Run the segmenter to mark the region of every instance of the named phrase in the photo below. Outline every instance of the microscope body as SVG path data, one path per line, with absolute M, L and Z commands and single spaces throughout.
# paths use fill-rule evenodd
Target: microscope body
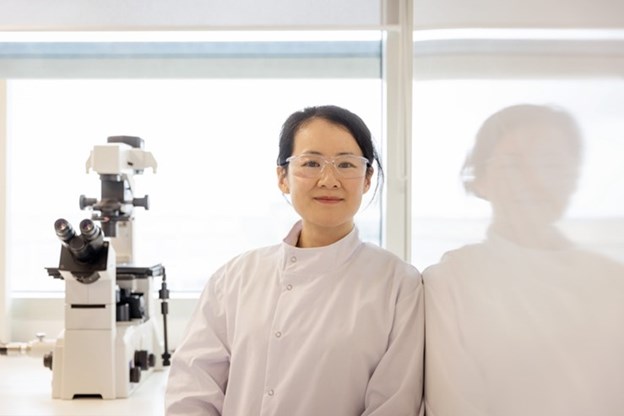
M 117 333 L 115 314 L 116 304 L 115 271 L 115 253 L 109 243 L 105 241 L 98 256 L 100 261 L 87 267 L 74 259 L 68 247 L 62 247 L 59 271 L 65 282 L 65 328 L 58 338 L 53 352 L 52 369 L 53 373 L 52 394 L 53 398 L 70 399 L 83 395 L 101 395 L 102 398 L 109 399 L 117 397 L 115 359 L 116 355 L 115 344 Z M 90 268 L 90 275 L 83 277 L 85 268 Z
M 133 243 L 132 227 L 134 203 L 132 173 L 142 172 L 140 160 L 146 160 L 155 168 L 155 162 L 150 154 L 125 143 L 115 142 L 105 146 L 95 146 L 87 163 L 87 171 L 91 167 L 99 173 L 102 184 L 102 198 L 98 200 L 79 197 L 82 210 L 89 207 L 101 213 L 80 222 L 79 235 L 65 219 L 55 221 L 55 231 L 62 244 L 59 268 L 48 268 L 48 274 L 65 281 L 65 327 L 57 339 L 51 356 L 44 359 L 44 364 L 53 370 L 52 398 L 69 399 L 80 397 L 98 397 L 112 399 L 128 397 L 152 371 L 162 369 L 163 359 L 169 356 L 163 353 L 162 333 L 158 331 L 154 283 L 154 277 L 164 277 L 164 268 L 159 264 L 148 267 L 139 267 L 133 264 Z M 147 208 L 147 196 L 136 204 Z
M 143 150 L 143 140 L 137 137 L 121 136 L 109 137 L 107 144 L 94 146 L 86 163 L 86 172 L 95 171 L 100 175 L 101 187 L 101 196 L 99 200 L 81 195 L 79 202 L 80 209 L 91 209 L 100 213 L 93 215 L 92 219 L 100 222 L 105 235 L 109 237 L 116 250 L 116 256 L 118 263 L 134 263 L 134 207 L 142 207 L 149 210 L 149 201 L 148 196 L 137 198 L 134 194 L 134 175 L 143 173 L 145 169 L 150 168 L 156 173 L 157 163 L 152 154 Z

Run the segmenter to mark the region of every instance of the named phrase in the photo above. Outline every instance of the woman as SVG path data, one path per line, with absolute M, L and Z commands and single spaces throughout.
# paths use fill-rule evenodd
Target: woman
M 335 105 L 308 108 L 292 114 L 283 125 L 280 137 L 277 176 L 280 190 L 291 197 L 292 205 L 301 217 L 281 244 L 244 253 L 225 264 L 211 278 L 202 294 L 184 339 L 174 355 L 166 395 L 167 415 L 219 415 L 232 416 L 272 415 L 295 416 L 416 415 L 421 413 L 424 332 L 423 291 L 419 272 L 389 252 L 360 240 L 353 219 L 361 204 L 363 194 L 370 189 L 374 162 L 381 169 L 369 129 L 357 115 Z

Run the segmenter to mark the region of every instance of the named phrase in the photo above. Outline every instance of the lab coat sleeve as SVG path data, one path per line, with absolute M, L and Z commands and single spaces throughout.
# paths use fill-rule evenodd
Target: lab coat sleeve
M 166 416 L 221 415 L 228 377 L 230 352 L 227 340 L 226 315 L 223 286 L 225 273 L 221 270 L 212 276 L 202 294 L 188 326 L 183 340 L 173 355 L 166 392 L 165 400 Z
M 370 379 L 365 398 L 365 410 L 361 416 L 381 416 L 385 415 L 402 416 L 424 415 L 423 396 L 424 358 L 424 304 L 422 278 L 419 274 L 406 284 L 396 303 L 393 328 L 390 333 L 388 347 Z

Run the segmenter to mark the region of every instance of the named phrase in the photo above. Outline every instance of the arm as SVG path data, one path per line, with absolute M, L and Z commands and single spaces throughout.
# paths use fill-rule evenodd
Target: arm
M 200 298 L 185 335 L 184 339 L 173 355 L 166 392 L 165 403 L 167 416 L 182 415 L 186 416 L 201 415 L 217 416 L 221 414 L 229 372 L 229 352 L 225 320 L 226 316 L 222 289 L 220 287 L 224 275 L 216 273 L 209 281 Z
M 384 415 L 403 416 L 424 415 L 424 408 L 422 399 L 423 393 L 424 356 L 424 308 L 422 278 L 418 275 L 408 283 L 399 296 L 395 307 L 394 322 L 386 352 L 372 375 L 367 388 L 365 402 L 365 410 L 361 416 L 380 416 Z

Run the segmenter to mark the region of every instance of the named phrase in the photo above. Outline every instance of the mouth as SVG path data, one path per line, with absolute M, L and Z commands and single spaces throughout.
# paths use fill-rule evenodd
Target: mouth
M 336 204 L 342 202 L 343 200 L 342 198 L 329 196 L 322 196 L 318 197 L 315 197 L 314 200 L 320 203 L 325 204 Z

